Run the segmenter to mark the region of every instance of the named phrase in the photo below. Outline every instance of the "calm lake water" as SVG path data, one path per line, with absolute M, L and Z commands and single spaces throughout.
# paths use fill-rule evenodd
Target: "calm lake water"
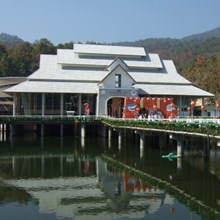
M 203 220 L 209 220 L 220 219 L 220 173 L 220 150 L 214 143 L 210 148 L 210 153 L 207 157 L 203 157 L 204 142 L 195 140 L 192 147 L 185 152 L 187 156 L 181 159 L 165 160 L 161 156 L 176 148 L 160 149 L 156 146 L 146 146 L 141 150 L 138 144 L 124 142 L 119 147 L 116 139 L 109 142 L 103 138 L 93 138 L 67 137 L 61 138 L 57 137 L 39 138 L 31 135 L 24 138 L 9 138 L 0 142 L 0 220 L 41 219 L 47 220 L 58 219 L 121 219 L 147 219 Z M 159 182 L 146 179 L 126 171 L 121 167 L 108 162 L 102 155 L 107 155 L 117 161 L 127 165 L 158 179 Z

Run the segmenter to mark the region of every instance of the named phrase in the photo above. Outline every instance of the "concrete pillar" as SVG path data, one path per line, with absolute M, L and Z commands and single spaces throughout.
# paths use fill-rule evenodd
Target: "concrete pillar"
M 210 140 L 211 139 L 207 138 L 207 141 L 204 141 L 203 152 L 203 156 L 206 161 L 208 161 L 210 157 L 210 144 L 211 146 Z
M 82 99 L 82 97 L 80 93 L 78 96 L 78 115 L 81 115 L 82 114 L 81 109 L 82 103 L 81 105 Z
M 183 155 L 183 140 L 182 136 L 174 134 L 170 134 L 169 136 L 171 140 L 172 139 L 176 140 L 177 144 L 177 155 L 178 157 L 182 157 Z
M 81 131 L 80 134 L 81 137 L 86 137 L 86 127 L 85 123 L 81 123 L 80 128 Z
M 140 148 L 144 148 L 145 140 L 145 136 L 142 132 L 142 134 L 140 134 Z
M 46 94 L 42 93 L 42 116 L 45 116 L 45 95 Z
M 60 96 L 60 116 L 62 117 L 64 115 L 63 106 L 64 99 L 63 98 L 63 93 L 61 93 Z
M 16 114 L 16 106 L 17 98 L 15 92 L 13 95 L 13 118 Z
M 182 140 L 177 138 L 176 140 L 177 142 L 177 155 L 178 157 L 182 157 L 183 153 L 183 141 Z

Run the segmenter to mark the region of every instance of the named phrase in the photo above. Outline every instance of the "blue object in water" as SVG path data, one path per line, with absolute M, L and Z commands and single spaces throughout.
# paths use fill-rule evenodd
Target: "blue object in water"
M 171 152 L 167 155 L 162 155 L 162 158 L 170 158 L 168 159 L 173 158 L 178 158 L 178 156 L 173 154 L 173 152 Z

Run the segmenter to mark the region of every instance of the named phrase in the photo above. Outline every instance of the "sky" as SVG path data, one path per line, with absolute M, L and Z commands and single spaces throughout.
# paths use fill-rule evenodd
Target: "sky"
M 220 26 L 220 0 L 0 0 L 0 33 L 5 33 L 18 36 L 25 41 L 33 42 L 42 38 L 46 38 L 54 44 L 72 42 L 80 42 L 85 43 L 89 41 L 94 41 L 98 43 L 109 43 L 125 41 L 134 41 L 149 38 L 181 38 L 190 35 L 205 32 Z

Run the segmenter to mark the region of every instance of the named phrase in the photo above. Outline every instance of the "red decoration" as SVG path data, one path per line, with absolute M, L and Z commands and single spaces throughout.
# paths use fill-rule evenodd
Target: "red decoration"
M 177 108 L 177 112 L 180 112 L 180 108 Z
M 173 102 L 171 102 L 170 105 L 172 107 L 174 107 L 175 106 Z
M 157 108 L 157 106 L 155 105 L 153 105 L 153 109 L 156 110 Z
M 191 101 L 190 105 L 192 106 L 190 107 L 194 107 L 196 103 L 195 101 Z
M 202 112 L 203 111 L 205 110 L 205 106 L 203 104 L 201 107 Z
M 216 103 L 216 108 L 220 108 L 220 103 Z

